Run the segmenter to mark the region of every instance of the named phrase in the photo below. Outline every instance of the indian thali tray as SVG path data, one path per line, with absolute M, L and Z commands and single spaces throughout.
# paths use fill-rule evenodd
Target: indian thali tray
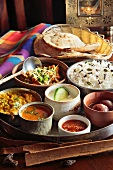
M 58 122 L 53 121 L 53 124 L 51 132 L 47 135 L 40 135 L 26 132 L 22 130 L 21 129 L 19 125 L 17 126 L 11 124 L 9 120 L 4 118 L 3 114 L 1 114 L 0 117 L 0 127 L 12 137 L 16 139 L 25 140 L 45 141 L 60 142 L 66 142 L 73 141 L 90 139 L 93 140 L 100 140 L 105 139 L 113 135 L 113 124 L 110 124 L 110 125 L 103 128 L 97 128 L 92 126 L 91 128 L 91 132 L 86 134 L 81 135 L 67 136 L 60 136 L 58 132 L 57 124 Z M 63 32 L 65 32 L 72 33 L 78 36 L 84 43 L 88 44 L 96 42 L 98 42 L 102 45 L 97 49 L 96 53 L 102 53 L 104 52 L 108 57 L 109 60 L 112 54 L 112 48 L 111 44 L 97 33 L 96 34 L 85 28 L 83 29 L 67 25 L 68 24 L 57 24 L 59 25 L 54 25 L 44 30 L 43 35 L 49 33 L 58 31 Z M 82 60 L 87 58 L 81 57 L 76 57 L 75 55 L 75 58 L 69 58 L 67 57 L 63 59 L 64 58 L 55 58 L 62 61 L 67 64 L 68 64 L 68 66 L 75 62 L 81 61 Z M 18 87 L 14 79 L 0 86 L 0 91 L 5 89 L 14 87 Z M 82 110 L 80 114 L 84 114 Z M 49 48 L 45 48 L 46 50 Z M 39 55 L 37 54 L 35 53 L 35 55 Z
M 94 141 L 97 140 L 102 140 L 107 138 L 113 135 L 113 124 L 111 124 L 103 128 L 100 128 L 98 129 L 94 127 L 92 127 L 91 132 L 86 134 L 70 136 L 60 136 L 58 132 L 57 123 L 56 121 L 53 121 L 53 124 L 51 132 L 47 135 L 40 135 L 26 132 L 22 130 L 21 129 L 19 125 L 17 126 L 13 125 L 8 119 L 4 118 L 3 114 L 1 114 L 0 117 L 0 125 L 1 129 L 3 129 L 6 133 L 6 134 L 10 135 L 13 139 L 36 141 L 44 141 L 59 142 L 67 142 L 83 140 L 90 139 Z M 16 86 L 14 80 L 10 80 L 9 82 L 4 84 L 5 85 L 1 85 L 0 90 L 6 89 L 7 88 L 11 88 Z M 83 114 L 82 111 L 81 113 Z

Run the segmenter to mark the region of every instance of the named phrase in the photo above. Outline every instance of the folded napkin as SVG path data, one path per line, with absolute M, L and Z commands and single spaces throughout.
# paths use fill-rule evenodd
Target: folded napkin
M 50 24 L 46 24 L 42 23 L 34 27 L 24 31 L 10 31 L 0 38 L 0 79 L 10 73 L 11 73 L 12 70 L 14 66 L 22 61 L 23 61 L 28 57 L 32 55 L 33 55 L 33 42 L 36 37 L 38 33 L 42 33 L 42 31 L 46 28 L 50 26 Z

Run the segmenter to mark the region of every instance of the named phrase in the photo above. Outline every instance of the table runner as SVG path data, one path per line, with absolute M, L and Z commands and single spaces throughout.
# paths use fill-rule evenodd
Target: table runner
M 23 61 L 28 57 L 34 54 L 33 51 L 33 42 L 36 37 L 38 33 L 42 33 L 44 29 L 50 26 L 50 24 L 41 23 L 41 24 L 36 25 L 36 26 L 24 31 L 17 31 L 11 30 L 3 36 L 0 39 L 0 79 L 10 73 L 11 73 L 12 70 L 14 66 L 22 61 Z

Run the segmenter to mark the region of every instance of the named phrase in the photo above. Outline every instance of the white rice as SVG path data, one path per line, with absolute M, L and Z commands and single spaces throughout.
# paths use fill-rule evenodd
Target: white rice
M 86 61 L 79 62 L 71 66 L 68 70 L 67 74 L 69 78 L 71 81 L 72 82 L 80 86 L 85 87 L 92 89 L 112 89 L 113 87 L 113 63 L 109 61 L 105 60 L 84 60 Z

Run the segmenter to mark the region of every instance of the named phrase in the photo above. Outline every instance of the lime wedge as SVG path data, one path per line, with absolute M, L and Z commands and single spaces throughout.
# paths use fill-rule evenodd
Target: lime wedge
M 63 87 L 60 87 L 56 89 L 54 95 L 54 100 L 59 101 L 64 99 L 68 97 L 69 93 L 67 89 Z

